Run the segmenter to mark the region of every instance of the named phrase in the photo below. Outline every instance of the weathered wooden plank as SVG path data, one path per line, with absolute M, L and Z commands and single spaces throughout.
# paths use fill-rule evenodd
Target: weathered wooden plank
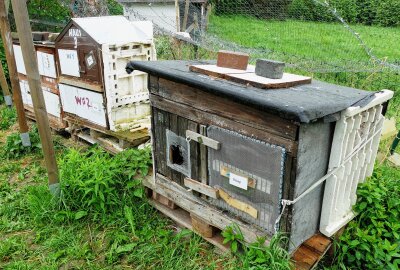
M 312 269 L 317 266 L 318 263 L 330 248 L 332 243 L 332 240 L 326 237 L 321 234 L 316 234 L 306 241 L 296 250 L 292 256 L 292 259 L 295 263 L 295 269 L 302 270 L 308 270 Z
M 217 199 L 219 198 L 219 191 L 207 185 L 197 181 L 189 178 L 185 178 L 184 181 L 184 185 L 189 188 L 207 196 L 212 198 Z
M 199 178 L 202 183 L 207 185 L 208 183 L 208 161 L 207 159 L 208 151 L 206 146 L 201 144 L 199 147 L 200 154 L 199 165 Z M 204 125 L 200 125 L 200 134 L 204 135 L 205 137 L 207 134 L 207 127 Z
M 175 102 L 185 104 L 193 107 L 201 111 L 210 113 L 225 117 L 239 123 L 254 127 L 285 138 L 295 140 L 297 136 L 298 125 L 288 120 L 283 119 L 275 115 L 260 111 L 255 108 L 243 105 L 227 99 L 219 97 L 189 86 L 159 78 L 159 95 L 164 98 Z
M 158 84 L 158 77 L 150 75 L 148 77 L 149 90 L 152 94 L 153 93 L 157 94 L 158 92 L 159 87 Z
M 174 221 L 179 225 L 188 229 L 193 230 L 192 223 L 190 215 L 190 213 L 180 208 L 173 210 L 155 201 L 151 200 L 150 199 L 150 204 L 162 213 Z M 216 232 L 214 236 L 210 238 L 204 237 L 204 239 L 218 248 L 224 252 L 228 252 L 230 251 L 229 244 L 223 244 L 223 240 L 224 240 L 221 234 Z
M 320 253 L 321 254 L 325 253 L 329 247 L 332 243 L 332 240 L 325 236 L 321 234 L 316 234 L 305 242 L 302 244 Z
M 71 78 L 69 78 L 61 76 L 59 80 L 60 83 L 64 83 L 70 85 L 71 85 L 85 89 L 87 89 L 102 93 L 103 91 L 104 93 L 103 87 L 99 84 L 97 84 L 89 82 Z
M 257 209 L 246 203 L 238 200 L 234 198 L 227 193 L 221 189 L 219 189 L 219 196 L 229 205 L 241 211 L 246 213 L 255 218 L 257 218 L 258 214 L 258 213 Z
M 178 117 L 179 119 L 178 115 L 172 113 L 168 113 L 170 121 L 170 125 L 169 129 L 175 133 L 175 134 L 179 135 L 180 128 L 179 130 L 179 128 Z M 171 170 L 171 179 L 175 182 L 181 185 L 183 185 L 183 178 L 182 174 L 172 169 Z
M 190 152 L 191 172 L 191 176 L 194 180 L 199 178 L 199 145 L 195 142 L 190 141 Z M 196 122 L 188 120 L 187 121 L 187 130 L 193 131 L 194 132 L 198 132 L 198 126 L 199 126 Z
M 213 149 L 218 150 L 220 149 L 221 143 L 198 133 L 194 132 L 190 130 L 187 130 L 186 133 L 186 137 L 201 144 L 203 144 Z
M 160 110 L 169 111 L 172 113 L 185 117 L 200 124 L 215 125 L 230 130 L 238 132 L 246 136 L 252 137 L 266 142 L 284 147 L 286 151 L 295 155 L 297 151 L 298 142 L 285 138 L 279 136 L 247 125 L 246 123 L 239 123 L 229 119 L 196 109 L 190 106 L 174 102 L 155 95 L 151 95 L 151 105 L 160 109 Z
M 311 83 L 312 79 L 309 77 L 293 74 L 288 73 L 284 73 L 282 79 L 271 79 L 259 76 L 254 73 L 254 66 L 250 66 L 245 70 L 231 69 L 227 68 L 219 67 L 215 65 L 193 65 L 189 67 L 190 71 L 231 81 L 242 84 L 249 85 L 259 88 L 264 89 L 273 89 L 286 88 L 298 85 L 304 84 Z
M 202 237 L 209 238 L 213 237 L 214 233 L 214 228 L 204 220 L 201 218 L 193 214 L 190 214 L 192 223 L 193 230 L 202 236 Z
M 250 242 L 256 241 L 258 236 L 265 236 L 266 232 L 229 216 L 222 211 L 217 209 L 204 200 L 194 195 L 178 184 L 159 174 L 155 176 L 156 181 L 155 185 L 151 179 L 144 179 L 143 184 L 149 188 L 175 202 L 180 207 L 191 213 L 195 214 L 208 222 L 209 224 L 222 230 L 233 223 L 238 225 L 244 236 L 245 241 Z M 268 239 L 265 244 L 268 244 Z
M 175 203 L 164 196 L 153 191 L 153 195 L 152 196 L 153 200 L 154 200 L 167 207 L 171 209 L 176 209 L 177 207 Z

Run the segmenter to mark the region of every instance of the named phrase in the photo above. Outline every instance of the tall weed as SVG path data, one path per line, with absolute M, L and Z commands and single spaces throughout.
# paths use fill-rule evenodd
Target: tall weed
M 5 107 L 0 110 L 0 130 L 5 130 L 9 128 L 15 123 L 17 118 L 15 108 L 13 107 L 11 108 Z
M 85 152 L 74 149 L 70 149 L 59 161 L 60 174 L 62 195 L 61 198 L 63 208 L 67 211 L 71 211 L 75 213 L 75 219 L 80 219 L 88 215 L 94 220 L 103 219 L 124 207 L 125 203 L 143 196 L 143 188 L 141 184 L 142 178 L 148 174 L 151 163 L 151 153 L 149 149 L 142 150 L 132 149 L 122 152 L 114 157 L 97 147 L 94 147 Z
M 227 227 L 222 233 L 224 240 L 224 244 L 230 243 L 232 252 L 238 255 L 243 264 L 243 269 L 263 269 L 290 270 L 292 266 L 290 260 L 290 255 L 284 247 L 287 246 L 288 239 L 282 234 L 275 234 L 270 241 L 269 245 L 265 245 L 266 238 L 262 237 L 258 238 L 256 242 L 250 244 L 244 243 L 244 237 L 240 229 L 236 224 Z M 237 252 L 242 251 L 244 252 Z
M 8 159 L 15 159 L 20 158 L 28 154 L 40 153 L 42 148 L 38 131 L 36 126 L 34 125 L 29 133 L 31 144 L 30 148 L 23 146 L 22 141 L 18 132 L 10 134 L 7 138 L 5 144 L 0 154 L 2 156 Z
M 376 168 L 371 179 L 360 185 L 357 192 L 358 200 L 354 210 L 358 215 L 348 226 L 337 245 L 337 256 L 333 269 L 399 269 L 400 265 L 400 171 L 383 165 Z

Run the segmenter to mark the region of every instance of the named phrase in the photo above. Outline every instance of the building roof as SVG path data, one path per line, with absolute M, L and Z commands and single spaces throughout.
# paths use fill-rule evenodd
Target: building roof
M 215 95 L 227 98 L 236 102 L 256 108 L 260 110 L 272 113 L 286 119 L 306 123 L 340 112 L 352 106 L 358 106 L 362 107 L 369 103 L 375 93 L 323 82 L 315 80 L 310 84 L 306 84 L 288 88 L 269 90 L 261 89 L 235 83 L 221 79 L 217 79 L 189 71 L 189 65 L 214 63 L 216 62 L 204 61 L 134 61 L 130 63 L 135 69 L 176 82 L 185 84 Z
M 147 42 L 152 41 L 152 34 L 145 30 L 148 28 L 140 27 L 134 25 L 127 19 L 123 16 L 104 16 L 100 17 L 94 17 L 76 18 L 72 18 L 72 21 L 89 35 L 99 44 L 122 44 L 132 42 Z

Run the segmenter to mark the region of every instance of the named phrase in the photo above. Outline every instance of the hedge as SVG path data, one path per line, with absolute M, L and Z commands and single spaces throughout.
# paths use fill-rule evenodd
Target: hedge
M 328 8 L 323 5 L 324 0 L 232 0 L 211 0 L 214 5 L 216 15 L 247 15 L 267 19 L 283 19 L 288 18 L 314 21 L 333 22 L 338 20 Z M 333 9 L 336 9 L 338 14 L 342 17 L 349 23 L 358 23 L 368 25 L 391 26 L 400 26 L 400 0 L 329 0 L 329 3 Z

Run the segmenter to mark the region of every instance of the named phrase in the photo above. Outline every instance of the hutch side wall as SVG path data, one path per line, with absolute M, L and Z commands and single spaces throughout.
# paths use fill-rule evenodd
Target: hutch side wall
M 325 175 L 327 171 L 335 123 L 325 123 L 321 121 L 314 123 L 301 125 L 299 133 L 299 144 L 297 158 L 296 181 L 294 184 L 294 198 L 298 197 L 319 179 Z M 299 245 L 319 231 L 319 224 L 321 212 L 324 182 L 310 193 L 301 199 L 292 206 L 292 224 L 290 241 L 291 243 L 289 250 L 290 252 Z

